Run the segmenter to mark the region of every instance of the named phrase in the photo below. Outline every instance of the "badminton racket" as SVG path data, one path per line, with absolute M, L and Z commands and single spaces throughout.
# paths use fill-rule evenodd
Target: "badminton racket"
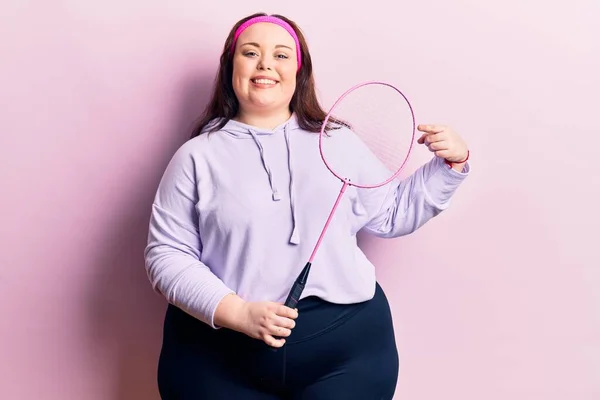
M 393 85 L 383 82 L 371 81 L 357 84 L 346 91 L 336 100 L 326 116 L 319 135 L 319 148 L 321 159 L 329 171 L 342 182 L 342 186 L 307 262 L 295 280 L 284 304 L 291 308 L 296 308 L 308 280 L 312 265 L 336 211 L 348 187 L 353 186 L 360 189 L 373 189 L 381 187 L 396 179 L 408 161 L 414 143 L 416 126 L 413 108 L 405 95 Z M 360 154 L 359 158 L 349 162 L 346 145 L 360 150 L 349 154 Z M 360 173 L 361 168 L 373 168 L 377 171 L 367 171 Z

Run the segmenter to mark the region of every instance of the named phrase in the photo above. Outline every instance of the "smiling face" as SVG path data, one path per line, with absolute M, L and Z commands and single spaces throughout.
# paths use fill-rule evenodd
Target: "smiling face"
M 266 23 L 256 23 L 245 30 L 238 38 L 233 61 L 233 68 L 232 85 L 240 106 L 240 113 L 247 114 L 275 115 L 280 113 L 289 115 L 289 104 L 294 94 L 296 85 L 297 59 L 294 40 L 286 30 L 276 24 Z

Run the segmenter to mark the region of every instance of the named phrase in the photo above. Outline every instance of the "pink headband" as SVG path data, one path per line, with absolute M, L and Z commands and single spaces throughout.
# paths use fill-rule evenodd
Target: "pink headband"
M 256 23 L 266 22 L 275 24 L 280 26 L 286 30 L 290 34 L 294 40 L 296 45 L 298 71 L 301 66 L 301 58 L 300 43 L 295 31 L 288 23 L 276 17 L 270 16 L 259 16 L 250 19 L 245 22 L 239 26 L 235 33 L 232 45 L 231 52 L 234 52 L 236 43 L 238 38 L 242 32 L 250 26 Z

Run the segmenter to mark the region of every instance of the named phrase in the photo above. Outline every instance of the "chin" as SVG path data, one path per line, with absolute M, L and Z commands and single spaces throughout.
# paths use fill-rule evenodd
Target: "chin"
M 248 104 L 253 107 L 258 108 L 275 108 L 279 107 L 282 102 L 281 99 L 274 99 L 273 96 L 268 96 L 257 94 L 259 95 L 251 95 L 248 100 Z
M 251 109 L 261 113 L 268 112 L 275 112 L 281 108 L 278 104 L 274 103 L 251 103 Z

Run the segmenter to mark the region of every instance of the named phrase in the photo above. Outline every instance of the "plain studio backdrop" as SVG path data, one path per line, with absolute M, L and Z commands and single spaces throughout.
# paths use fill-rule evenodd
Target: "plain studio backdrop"
M 389 297 L 393 311 L 401 363 L 396 400 L 600 400 L 600 264 L 598 260 L 600 173 L 600 129 L 596 116 L 600 86 L 598 2 L 435 0 L 409 2 L 375 1 L 353 5 L 347 1 L 168 1 L 3 1 L 0 7 L 0 244 L 0 398 L 8 400 L 158 400 L 155 378 L 165 300 L 153 293 L 144 272 L 143 255 L 151 203 L 161 174 L 174 151 L 188 138 L 192 124 L 206 102 L 224 40 L 231 26 L 241 17 L 259 11 L 283 14 L 298 22 L 307 36 L 313 58 L 319 94 L 326 108 L 348 87 L 362 80 L 386 80 L 396 85 L 412 100 L 418 123 L 445 123 L 460 132 L 472 149 L 472 174 L 457 193 L 450 209 L 409 237 L 383 241 L 361 236 L 361 245 L 376 265 L 378 277 Z M 418 145 L 406 174 L 428 160 L 431 153 Z

